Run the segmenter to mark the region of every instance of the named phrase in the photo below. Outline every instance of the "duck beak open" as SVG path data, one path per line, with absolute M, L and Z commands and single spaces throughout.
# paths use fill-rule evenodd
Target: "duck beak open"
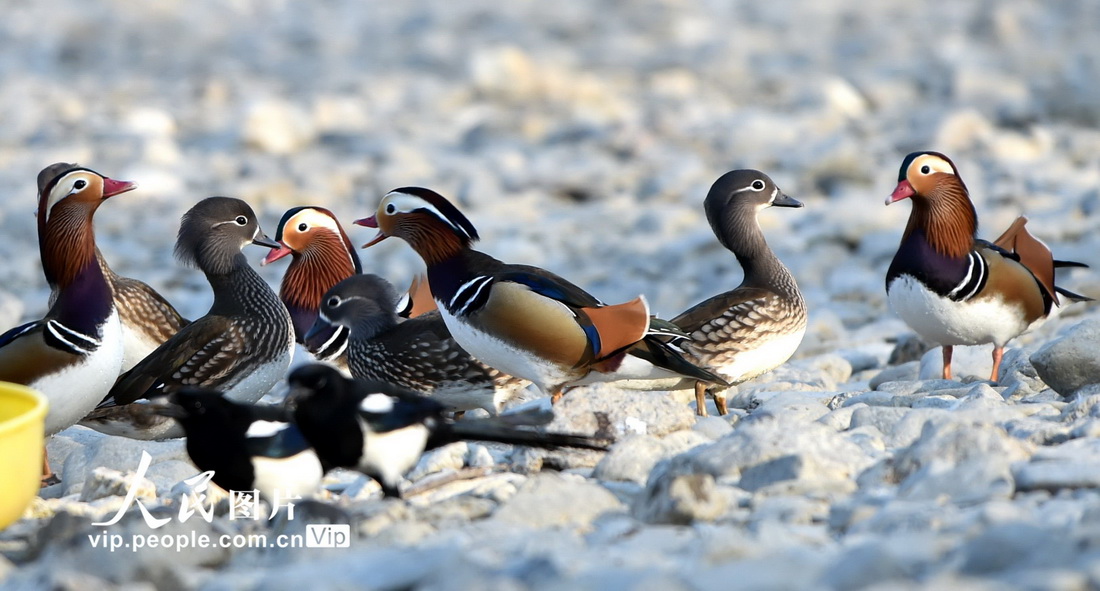
M 366 218 L 359 219 L 352 222 L 356 225 L 372 228 L 378 228 L 379 230 L 378 234 L 370 241 L 362 246 L 361 248 L 368 248 L 376 244 L 389 237 L 379 227 L 376 216 L 373 215 Z

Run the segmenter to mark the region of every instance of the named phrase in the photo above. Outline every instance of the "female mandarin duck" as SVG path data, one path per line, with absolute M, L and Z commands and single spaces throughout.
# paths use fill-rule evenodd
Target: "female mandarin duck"
M 27 385 L 43 393 L 49 401 L 49 410 L 45 420 L 45 433 L 51 435 L 77 422 L 103 398 L 119 374 L 123 360 L 123 338 L 119 316 L 110 283 L 97 256 L 92 222 L 94 214 L 105 199 L 135 189 L 134 183 L 107 178 L 89 169 L 67 165 L 63 168 L 47 167 L 39 176 L 39 202 L 37 217 L 40 252 L 44 273 L 52 292 L 50 309 L 42 319 L 19 326 L 0 336 L 0 380 Z M 56 481 L 44 458 L 43 483 Z
M 351 276 L 340 282 L 325 294 L 318 320 L 312 332 L 327 332 L 335 325 L 350 331 L 347 356 L 352 377 L 377 380 L 422 393 L 431 397 L 451 411 L 461 411 L 482 408 L 494 415 L 499 413 L 507 402 L 517 398 L 530 382 L 502 373 L 472 357 L 456 343 L 439 313 L 430 313 L 402 321 L 396 311 L 398 296 L 392 285 L 383 278 L 370 274 Z
M 204 272 L 214 292 L 214 301 L 208 313 L 185 327 L 119 379 L 97 411 L 88 420 L 96 420 L 104 410 L 160 394 L 170 394 L 184 387 L 218 388 L 232 401 L 256 402 L 284 375 L 290 363 L 294 345 L 291 319 L 285 307 L 268 285 L 249 265 L 241 251 L 246 245 L 253 244 L 275 249 L 279 245 L 263 234 L 252 209 L 242 200 L 225 197 L 210 197 L 199 202 L 183 216 L 175 249 L 177 257 L 186 264 L 196 266 Z M 144 438 L 165 438 L 182 436 L 182 429 L 163 417 L 152 417 L 137 436 Z
M 949 158 L 937 152 L 914 152 L 905 157 L 899 172 L 898 184 L 885 204 L 911 199 L 913 207 L 899 247 L 885 277 L 889 304 L 904 321 L 922 337 L 943 346 L 943 378 L 950 379 L 953 346 L 994 343 L 991 380 L 996 383 L 1005 344 L 1057 311 L 1060 294 L 1076 302 L 1089 299 L 1054 285 L 1055 267 L 1086 265 L 1080 263 L 1054 260 L 1050 249 L 1026 230 L 1026 217 L 1019 217 L 1002 236 L 992 243 L 976 238 L 977 217 L 967 189 Z
M 671 321 L 690 337 L 675 343 L 688 361 L 714 372 L 732 384 L 741 383 L 778 367 L 793 355 L 801 342 L 807 328 L 807 308 L 793 276 L 768 246 L 757 219 L 758 212 L 768 207 L 802 207 L 802 203 L 786 195 L 764 173 L 754 170 L 734 170 L 720 177 L 711 188 L 704 202 L 706 216 L 719 242 L 734 254 L 744 270 L 744 279 L 735 289 L 712 297 L 690 308 Z M 706 416 L 705 393 L 715 385 L 702 381 L 695 381 L 697 413 Z M 724 397 L 714 396 L 719 413 L 727 413 Z
M 643 297 L 619 305 L 606 305 L 577 286 L 548 271 L 531 266 L 507 264 L 470 247 L 480 236 L 465 216 L 447 200 L 429 189 L 412 187 L 393 190 L 381 200 L 376 215 L 355 223 L 380 229 L 368 247 L 392 235 L 404 239 L 426 261 L 429 284 L 441 314 L 454 339 L 473 356 L 510 375 L 529 379 L 556 402 L 566 387 L 625 379 L 659 379 L 680 376 L 722 383 L 722 379 L 683 360 L 659 335 L 684 336 L 666 322 L 650 318 L 648 305 Z
M 348 369 L 346 356 L 347 328 L 337 325 L 329 325 L 307 337 L 317 320 L 322 298 L 328 290 L 342 280 L 362 272 L 361 262 L 353 245 L 333 213 L 326 209 L 314 206 L 304 206 L 289 209 L 281 219 L 275 236 L 280 247 L 269 252 L 262 262 L 264 266 L 291 254 L 292 258 L 280 287 L 280 297 L 290 313 L 294 323 L 296 340 L 320 361 L 331 363 L 344 370 Z M 426 288 L 426 281 L 414 280 L 408 294 L 398 304 L 397 315 L 407 318 L 435 309 L 435 304 Z

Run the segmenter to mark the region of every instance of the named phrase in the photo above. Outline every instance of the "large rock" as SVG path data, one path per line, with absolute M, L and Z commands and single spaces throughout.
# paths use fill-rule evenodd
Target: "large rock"
M 1083 387 L 1092 384 L 1100 383 L 1100 319 L 1091 319 L 1082 322 L 1068 330 L 1059 338 L 1046 344 L 1031 356 L 1031 362 L 1042 381 L 1067 398 Z

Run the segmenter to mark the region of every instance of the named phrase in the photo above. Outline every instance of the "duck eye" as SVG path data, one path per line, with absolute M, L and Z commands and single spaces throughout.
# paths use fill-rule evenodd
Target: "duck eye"
M 81 179 L 76 181 L 73 186 L 75 190 L 80 190 L 84 189 L 87 185 L 86 181 Z
M 923 165 L 920 170 L 921 173 L 926 175 L 930 173 L 931 171 L 930 167 L 927 165 Z
M 297 228 L 299 232 L 304 232 L 308 229 L 308 225 L 304 222 L 299 224 Z
M 396 211 L 396 206 L 391 203 L 387 205 L 386 209 L 386 213 L 391 215 L 395 213 Z
M 234 222 L 240 226 L 244 226 L 247 224 L 248 220 L 246 216 L 240 215 L 235 218 Z
M 339 305 L 340 304 L 340 300 L 338 297 L 334 296 L 328 299 L 327 304 L 330 307 L 335 307 Z
M 760 191 L 764 189 L 765 184 L 762 180 L 756 180 L 752 182 L 751 188 L 756 191 Z

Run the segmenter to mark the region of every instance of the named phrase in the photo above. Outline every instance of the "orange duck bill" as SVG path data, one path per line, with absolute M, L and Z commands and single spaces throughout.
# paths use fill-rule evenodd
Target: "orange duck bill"
M 389 237 L 389 236 L 380 229 L 375 214 L 368 217 L 356 220 L 353 223 L 360 226 L 371 228 L 378 228 L 379 230 L 378 234 L 371 240 L 360 248 L 368 248 L 376 244 Z

